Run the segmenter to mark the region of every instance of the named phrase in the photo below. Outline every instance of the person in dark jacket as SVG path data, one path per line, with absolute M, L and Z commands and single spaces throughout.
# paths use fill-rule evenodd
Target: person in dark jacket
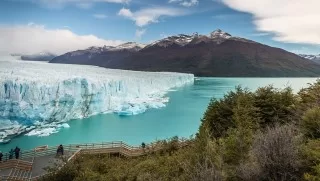
M 3 155 L 1 151 L 0 152 L 0 163 L 2 160 Z
M 61 150 L 61 154 L 64 155 L 64 149 L 62 143 L 60 146 Z
M 64 149 L 62 145 L 63 144 L 59 145 L 57 151 L 57 155 L 61 154 L 62 156 L 64 153 Z
M 18 159 L 19 159 L 20 153 L 20 148 L 18 147 L 16 147 L 14 151 L 15 153 L 15 158 Z

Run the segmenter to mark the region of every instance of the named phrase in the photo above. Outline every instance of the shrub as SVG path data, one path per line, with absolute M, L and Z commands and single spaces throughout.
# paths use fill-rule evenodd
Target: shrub
M 227 131 L 227 135 L 222 141 L 225 148 L 224 159 L 226 163 L 234 165 L 239 163 L 242 160 L 246 159 L 249 150 L 252 143 L 253 135 L 254 130 L 258 129 L 259 118 L 258 118 L 256 113 L 257 109 L 254 106 L 254 100 L 251 94 L 245 93 L 240 93 L 237 98 L 235 105 L 233 108 L 233 115 L 232 117 L 236 128 L 231 128 Z
M 305 169 L 307 169 L 305 174 L 304 175 L 304 179 L 310 181 L 316 181 L 320 180 L 320 140 L 318 139 L 316 140 L 308 140 L 308 142 L 304 145 L 303 150 L 304 161 Z
M 307 110 L 303 117 L 300 124 L 302 132 L 305 133 L 303 134 L 309 138 L 316 139 L 320 138 L 320 107 L 317 107 Z
M 265 180 L 269 181 L 278 180 L 301 180 L 302 175 L 301 170 L 301 160 L 299 152 L 299 147 L 301 143 L 301 139 L 298 133 L 296 128 L 292 125 L 282 125 L 284 126 L 268 127 L 265 133 L 259 133 L 256 135 L 250 152 L 252 157 L 248 162 L 239 166 L 238 170 L 238 175 L 241 179 L 248 180 Z
M 266 86 L 268 87 L 263 87 L 258 89 L 255 93 L 255 106 L 258 110 L 258 116 L 260 117 L 261 123 L 260 121 L 260 126 L 264 128 L 268 126 L 271 126 L 277 124 L 281 124 L 291 122 L 295 116 L 294 111 L 294 106 L 296 102 L 296 99 L 292 92 L 292 88 L 286 88 L 282 90 L 275 89 L 275 88 L 271 86 Z
M 242 89 L 241 87 L 237 87 L 235 92 L 232 91 L 226 94 L 223 99 L 218 100 L 214 99 L 211 100 L 202 120 L 202 123 L 199 129 L 199 133 L 198 136 L 201 136 L 201 134 L 207 135 L 208 131 L 209 132 L 211 137 L 216 138 L 223 137 L 227 135 L 227 133 L 228 129 L 236 127 L 236 124 L 233 118 L 234 114 L 235 108 L 238 104 L 238 99 L 241 95 L 242 99 L 249 99 L 252 97 L 252 94 L 246 89 Z
M 66 163 L 68 164 L 64 165 L 62 169 L 58 170 L 58 167 L 50 168 L 48 171 L 50 172 L 46 176 L 40 179 L 41 180 L 46 181 L 44 180 L 59 181 L 71 181 L 75 179 L 79 174 L 81 169 L 79 165 L 76 163 Z
M 219 181 L 226 180 L 226 175 L 224 171 L 224 166 L 223 155 L 222 153 L 224 152 L 222 144 L 217 140 L 205 139 L 207 140 L 201 140 L 201 142 L 198 141 L 194 142 L 188 153 L 189 157 L 185 159 L 179 160 L 181 161 L 181 165 L 184 171 L 184 177 L 182 180 L 206 181 Z
M 216 168 L 215 164 L 214 164 L 210 158 L 207 158 L 203 160 L 205 161 L 199 161 L 194 164 L 193 164 L 186 162 L 184 165 L 185 173 L 187 174 L 186 177 L 188 180 L 197 181 L 221 181 L 225 180 L 225 177 L 222 171 Z
M 295 115 L 295 104 L 297 103 L 297 99 L 292 92 L 292 88 L 286 88 L 282 90 L 278 90 L 271 86 L 267 86 L 258 89 L 256 92 L 252 93 L 247 90 L 240 87 L 236 87 L 236 91 L 232 91 L 227 94 L 220 100 L 212 99 L 204 115 L 199 131 L 200 136 L 205 130 L 209 131 L 212 138 L 218 138 L 227 136 L 228 129 L 237 128 L 240 126 L 252 129 L 258 129 L 258 127 L 265 128 L 269 126 L 273 126 L 276 124 L 283 124 L 291 122 L 297 118 Z
M 301 90 L 298 94 L 300 99 L 299 100 L 300 106 L 299 104 L 300 109 L 304 111 L 314 107 L 319 107 L 320 105 L 320 78 L 316 83 L 312 84 L 310 84 L 308 88 L 305 88 Z
M 224 161 L 228 164 L 235 165 L 239 164 L 239 162 L 244 160 L 247 158 L 248 154 L 252 141 L 252 131 L 249 129 L 233 129 L 229 131 L 229 135 L 225 138 L 221 140 L 223 143 L 224 151 L 223 155 Z

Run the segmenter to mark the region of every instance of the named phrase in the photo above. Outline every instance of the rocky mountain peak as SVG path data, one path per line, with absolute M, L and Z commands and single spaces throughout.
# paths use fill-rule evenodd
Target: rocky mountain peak
M 315 55 L 301 54 L 297 54 L 303 58 L 307 59 L 320 64 L 320 53 L 319 55 Z
M 111 51 L 126 50 L 134 51 L 138 51 L 146 46 L 147 45 L 137 43 L 135 42 L 126 42 L 128 43 L 124 43 L 117 46 L 109 49 Z
M 232 37 L 231 34 L 228 33 L 221 30 L 222 29 L 218 29 L 210 33 L 210 38 L 226 38 L 227 39 Z

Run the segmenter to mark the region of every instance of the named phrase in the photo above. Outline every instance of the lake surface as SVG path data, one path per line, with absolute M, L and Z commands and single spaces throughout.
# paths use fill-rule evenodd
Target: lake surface
M 307 87 L 309 83 L 315 82 L 317 78 L 197 78 L 193 85 L 184 86 L 168 93 L 167 95 L 170 99 L 166 107 L 159 109 L 152 109 L 142 114 L 131 116 L 123 117 L 113 114 L 96 115 L 89 118 L 69 121 L 70 128 L 63 128 L 57 133 L 46 137 L 28 136 L 23 135 L 13 139 L 10 143 L 6 144 L 0 145 L 0 151 L 6 152 L 11 148 L 18 146 L 24 150 L 31 149 L 38 146 L 45 145 L 53 146 L 60 144 L 83 143 L 93 143 L 113 141 L 124 141 L 130 144 L 139 145 L 143 142 L 151 142 L 160 139 L 169 138 L 173 136 L 188 137 L 195 134 L 198 130 L 202 116 L 211 98 L 221 98 L 226 93 L 239 85 L 254 90 L 259 87 L 271 84 L 278 88 L 283 88 L 287 86 L 291 86 L 295 92 L 299 91 L 302 87 Z

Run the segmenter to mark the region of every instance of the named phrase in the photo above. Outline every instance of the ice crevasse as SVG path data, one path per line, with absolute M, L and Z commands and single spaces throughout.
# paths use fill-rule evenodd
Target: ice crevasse
M 62 127 L 69 127 L 65 122 L 71 119 L 82 118 L 101 113 L 115 112 L 120 115 L 132 115 L 141 113 L 145 111 L 149 108 L 156 108 L 163 107 L 168 100 L 165 96 L 166 92 L 173 88 L 193 83 L 195 77 L 191 74 L 160 72 L 143 72 L 119 70 L 107 69 L 99 67 L 80 65 L 53 64 L 38 62 L 28 62 L 5 60 L 0 60 L 0 142 L 4 142 L 14 136 L 24 133 L 31 135 L 36 135 L 45 136 L 55 132 Z

